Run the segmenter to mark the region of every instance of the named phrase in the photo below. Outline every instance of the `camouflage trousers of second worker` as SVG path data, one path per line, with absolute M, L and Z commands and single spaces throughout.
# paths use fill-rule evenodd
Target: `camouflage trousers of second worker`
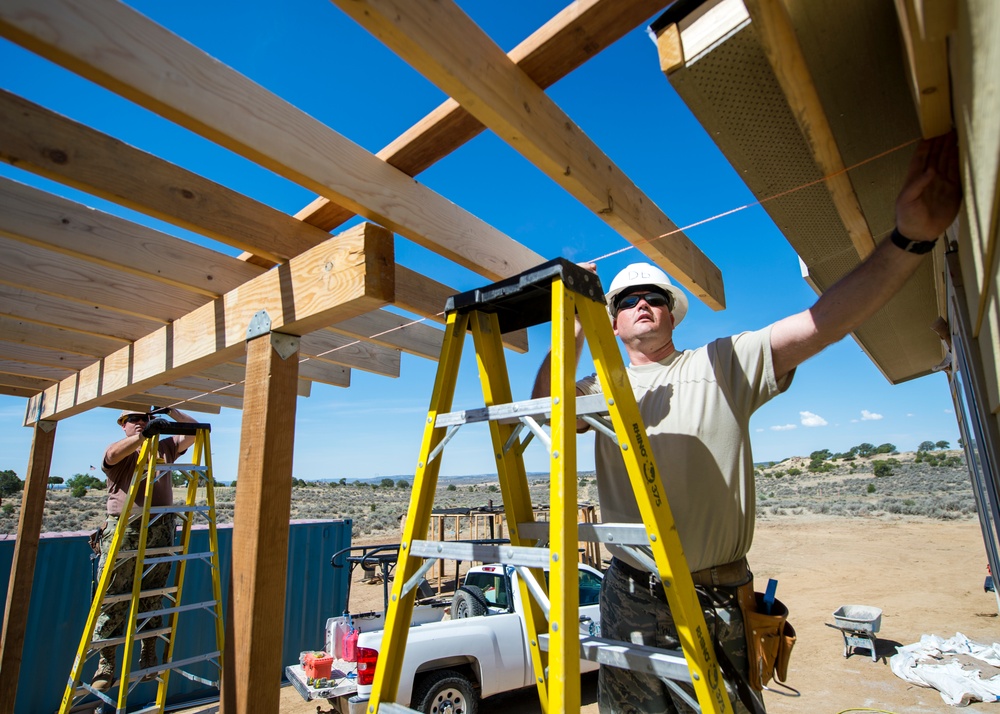
M 674 621 L 668 606 L 663 586 L 657 581 L 651 588 L 648 573 L 642 578 L 637 577 L 615 559 L 606 572 L 602 585 L 600 605 L 602 638 L 668 649 L 676 649 L 680 646 Z M 677 714 L 696 711 L 657 677 L 619 668 L 602 666 L 599 673 L 598 703 L 601 714 Z M 698 592 L 709 635 L 719 644 L 737 672 L 746 677 L 748 670 L 747 648 L 742 614 L 738 605 L 735 587 L 714 586 L 710 588 L 699 587 Z M 740 714 L 750 712 L 737 695 L 731 682 L 725 684 L 734 711 Z M 692 687 L 685 683 L 680 686 L 696 701 Z
M 104 605 L 95 626 L 94 640 L 106 639 L 123 636 L 124 626 L 129 616 L 130 600 Z M 175 514 L 165 514 L 149 525 L 146 541 L 146 550 L 174 545 L 175 525 Z M 106 594 L 110 596 L 132 592 L 136 569 L 136 558 L 129 558 L 121 562 L 113 572 Z M 155 564 L 142 578 L 141 590 L 146 591 L 165 587 L 173 563 Z M 112 545 L 119 518 L 109 515 L 101 539 L 101 552 L 99 573 L 103 574 Z M 126 528 L 119 551 L 138 550 L 140 535 L 140 522 L 138 519 Z M 139 614 L 162 609 L 162 596 L 151 596 L 139 599 Z M 143 631 L 162 627 L 162 616 L 155 616 L 144 622 L 140 617 L 137 624 Z M 113 655 L 114 648 L 106 648 L 100 653 L 110 660 Z

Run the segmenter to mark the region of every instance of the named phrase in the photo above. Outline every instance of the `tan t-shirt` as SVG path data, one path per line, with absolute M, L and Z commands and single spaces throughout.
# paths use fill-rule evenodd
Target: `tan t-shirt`
M 128 497 L 128 491 L 138 462 L 138 452 L 132 453 L 114 465 L 108 465 L 106 452 L 102 465 L 102 469 L 107 477 L 108 492 L 107 513 L 116 516 L 120 515 Z M 164 506 L 171 505 L 173 501 L 171 473 L 164 473 L 154 482 L 152 506 Z M 179 455 L 173 438 L 164 438 L 159 440 L 158 449 L 159 458 L 168 463 L 173 463 Z M 141 507 L 145 501 L 145 490 L 141 487 L 134 504 Z
M 730 562 L 746 555 L 752 543 L 755 509 L 755 489 L 749 427 L 750 414 L 790 385 L 794 371 L 778 383 L 774 373 L 768 328 L 714 341 L 700 349 L 677 352 L 653 365 L 630 365 L 627 370 L 691 572 Z M 611 439 L 598 433 L 595 440 L 595 457 L 602 523 L 640 523 L 641 519 L 619 448 Z M 577 385 L 587 394 L 601 391 L 595 377 L 583 379 Z M 638 568 L 640 564 L 613 545 L 610 552 Z

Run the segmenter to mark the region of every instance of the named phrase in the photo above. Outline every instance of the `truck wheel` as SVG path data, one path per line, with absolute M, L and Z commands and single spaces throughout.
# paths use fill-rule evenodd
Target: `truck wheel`
M 451 607 L 451 619 L 457 619 L 482 616 L 489 612 L 489 605 L 481 588 L 471 585 L 467 585 L 459 588 L 454 594 Z
M 422 677 L 415 688 L 411 703 L 412 707 L 425 714 L 478 714 L 478 696 L 470 680 L 462 674 L 454 670 L 445 669 L 431 672 Z

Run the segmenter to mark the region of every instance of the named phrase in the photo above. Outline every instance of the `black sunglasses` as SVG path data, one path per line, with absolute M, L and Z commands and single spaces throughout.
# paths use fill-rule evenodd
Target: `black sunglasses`
M 131 415 L 127 417 L 123 420 L 127 423 L 131 423 L 148 422 L 149 420 L 148 416 L 144 415 Z
M 618 300 L 616 304 L 616 314 L 623 309 L 630 309 L 635 308 L 642 299 L 651 307 L 659 307 L 666 306 L 672 310 L 672 302 L 669 297 L 658 292 L 649 292 L 640 294 L 630 294 Z

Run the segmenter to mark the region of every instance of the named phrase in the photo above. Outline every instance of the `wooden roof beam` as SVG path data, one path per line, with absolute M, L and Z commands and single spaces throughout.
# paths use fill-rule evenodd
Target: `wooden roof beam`
M 9 179 L 0 178 L 0 232 L 21 241 L 117 270 L 121 270 L 212 298 L 217 297 L 264 272 L 261 268 L 216 251 Z
M 335 321 L 350 319 L 392 301 L 394 265 L 392 234 L 373 224 L 361 224 L 266 273 L 132 344 L 90 365 L 29 401 L 26 424 L 42 419 L 59 420 L 177 378 L 199 372 L 202 368 L 230 361 L 242 353 L 251 318 L 262 309 L 270 316 L 271 330 L 300 336 Z
M 544 90 L 632 30 L 668 4 L 668 0 L 577 0 L 566 7 L 512 50 L 507 56 L 523 70 L 534 83 Z M 410 176 L 415 176 L 472 139 L 485 129 L 483 124 L 453 99 L 448 99 L 399 137 L 379 152 L 377 156 Z M 304 221 L 328 231 L 350 219 L 355 214 L 320 195 L 295 215 Z
M 0 5 L 0 34 L 7 38 L 295 182 L 325 196 L 439 254 L 491 279 L 505 278 L 541 263 L 542 257 L 381 160 L 126 5 L 112 0 L 11 0 Z
M 83 299 L 79 295 L 67 296 L 54 296 L 0 283 L 0 304 L 5 314 L 30 322 L 47 324 L 91 335 L 118 338 L 125 342 L 133 341 L 151 332 L 167 323 L 112 310 Z M 107 335 L 108 324 L 113 321 L 116 336 Z
M 155 265 L 180 272 L 176 277 L 214 297 L 234 287 L 221 279 L 222 269 L 243 281 L 328 239 L 329 233 L 180 167 L 10 93 L 0 90 L 0 158 L 18 167 L 74 187 L 248 252 L 236 260 L 166 235 L 169 241 L 158 239 L 165 234 L 10 181 L 5 183 L 6 203 L 13 206 L 11 216 L 3 218 L 9 232 L 28 239 L 75 251 L 82 247 L 73 240 L 82 232 L 92 230 L 111 237 L 128 236 L 100 250 L 87 247 L 89 258 L 98 262 L 116 261 L 147 249 L 154 253 L 177 250 L 176 256 L 194 257 L 194 261 L 155 261 Z M 440 322 L 446 298 L 459 291 L 398 265 L 396 306 Z M 527 352 L 527 332 L 505 334 L 504 343 L 515 351 Z M 49 220 L 69 218 L 70 224 L 60 224 L 64 237 L 52 237 L 56 227 Z M 142 256 L 132 270 L 148 270 L 153 256 Z M 204 250 L 204 260 L 189 254 Z
M 955 0 L 895 0 L 895 5 L 900 24 L 910 72 L 909 82 L 920 123 L 922 136 L 928 138 L 949 132 L 953 126 L 951 110 L 951 89 L 947 37 L 955 29 L 957 12 Z
M 863 259 L 873 252 L 875 245 L 873 236 L 859 202 L 797 38 L 787 9 L 781 0 L 745 0 L 745 5 L 775 76 L 785 95 L 805 140 L 811 148 L 817 167 L 821 171 L 835 207 L 859 257 Z
M 560 108 L 454 3 L 443 0 L 332 0 L 335 4 L 458 102 L 531 162 L 615 229 L 641 251 L 670 272 L 685 287 L 712 309 L 724 309 L 725 302 L 722 273 Z

